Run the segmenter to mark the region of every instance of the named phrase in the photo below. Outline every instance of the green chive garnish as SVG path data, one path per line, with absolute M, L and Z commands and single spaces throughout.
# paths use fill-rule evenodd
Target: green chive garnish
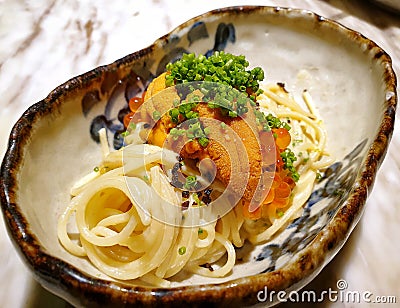
M 184 255 L 186 252 L 186 248 L 187 247 L 183 246 L 179 248 L 178 251 L 179 255 Z

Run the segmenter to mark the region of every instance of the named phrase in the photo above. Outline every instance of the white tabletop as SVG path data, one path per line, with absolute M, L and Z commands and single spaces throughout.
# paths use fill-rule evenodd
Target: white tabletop
M 212 9 L 226 6 L 248 4 L 294 7 L 311 10 L 321 15 L 335 20 L 363 34 L 377 43 L 392 57 L 396 73 L 400 77 L 400 15 L 383 11 L 365 0 L 351 1 L 320 1 L 316 0 L 298 1 L 293 0 L 271 1 L 220 0 L 216 1 L 183 0 L 89 1 L 71 0 L 67 1 L 53 0 L 30 1 L 0 0 L 0 158 L 4 155 L 9 133 L 13 124 L 27 107 L 45 97 L 53 88 L 72 77 L 92 69 L 97 66 L 110 63 L 132 52 L 149 45 L 156 39 L 188 19 Z M 389 150 L 377 177 L 375 186 L 368 199 L 363 216 L 342 250 L 314 281 L 303 289 L 321 291 L 336 290 L 338 280 L 345 279 L 349 291 L 371 292 L 370 300 L 375 300 L 385 296 L 395 296 L 397 303 L 389 307 L 400 306 L 400 203 L 398 195 L 400 191 L 400 130 L 397 124 Z M 36 282 L 17 254 L 8 237 L 3 219 L 0 219 L 0 307 L 64 307 L 70 305 L 46 291 Z M 365 303 L 362 299 L 360 304 L 338 300 L 323 302 L 324 307 L 384 307 L 384 304 Z M 299 303 L 298 306 L 312 303 Z

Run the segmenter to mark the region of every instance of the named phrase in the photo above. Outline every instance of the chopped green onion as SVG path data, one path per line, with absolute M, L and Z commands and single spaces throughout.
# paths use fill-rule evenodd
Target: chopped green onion
M 198 194 L 193 194 L 192 197 L 193 195 L 193 199 L 195 203 L 199 206 L 204 206 L 205 204 L 204 202 L 200 200 Z
M 169 110 L 169 114 L 171 117 L 171 119 L 173 123 L 178 123 L 179 121 L 179 115 L 180 113 L 178 109 L 176 108 Z
M 242 92 L 246 92 L 248 88 L 255 92 L 259 93 L 260 88 L 258 82 L 264 79 L 264 71 L 259 67 L 248 70 L 249 63 L 242 54 L 238 56 L 222 51 L 217 51 L 208 58 L 202 55 L 196 57 L 194 53 L 184 54 L 181 59 L 173 63 L 167 64 L 166 68 L 169 73 L 166 77 L 166 86 L 172 86 L 176 84 L 194 81 L 210 81 L 225 84 L 237 89 Z
M 159 111 L 155 110 L 153 113 L 153 118 L 156 122 L 157 121 L 161 118 L 161 113 Z
M 195 187 L 197 184 L 197 179 L 195 175 L 191 175 L 187 177 L 186 178 L 184 186 L 185 189 L 188 190 L 195 188 Z
M 287 169 L 291 174 L 292 179 L 297 182 L 298 181 L 300 176 L 293 164 L 293 162 L 297 160 L 297 158 L 293 152 L 288 148 L 286 148 L 280 155 L 284 164 L 284 169 Z
M 166 85 L 167 87 L 179 84 L 189 83 L 193 81 L 204 81 L 213 83 L 209 85 L 202 85 L 201 92 L 204 97 L 200 97 L 196 94 L 188 95 L 187 100 L 182 102 L 189 106 L 182 109 L 178 102 L 174 102 L 174 107 L 179 107 L 180 114 L 184 115 L 186 119 L 191 118 L 198 117 L 197 113 L 189 113 L 200 101 L 207 102 L 210 108 L 220 108 L 225 116 L 236 117 L 248 112 L 248 104 L 254 106 L 254 101 L 256 96 L 262 93 L 258 82 L 264 79 L 264 71 L 259 67 L 248 70 L 249 63 L 242 54 L 238 56 L 221 51 L 217 51 L 208 58 L 202 55 L 196 57 L 194 53 L 187 54 L 183 54 L 182 58 L 176 62 L 167 64 L 166 68 L 168 72 L 166 76 Z M 174 123 L 178 123 L 176 116 L 170 113 L 172 119 Z M 193 92 L 194 86 L 188 85 L 190 92 Z M 220 86 L 216 89 L 214 83 L 218 83 Z
M 206 147 L 208 145 L 209 141 L 210 140 L 206 137 L 210 132 L 210 128 L 202 128 L 201 123 L 197 120 L 194 121 L 196 122 L 191 123 L 187 129 L 173 127 L 169 132 L 172 138 L 175 140 L 182 136 L 186 136 L 190 141 L 197 139 L 199 143 L 202 147 Z
M 291 128 L 289 124 L 285 122 L 281 122 L 283 123 L 283 128 L 284 128 L 289 131 Z
M 292 127 L 285 122 L 276 117 L 271 114 L 266 115 L 262 112 L 256 109 L 254 109 L 254 111 L 256 118 L 257 123 L 262 127 L 264 131 L 270 131 L 271 129 L 278 128 L 284 128 L 288 130 Z
M 292 145 L 293 147 L 298 145 L 304 141 L 301 139 L 294 139 L 292 143 Z
M 178 99 L 174 99 L 173 102 L 173 106 L 176 107 L 180 105 L 180 100 Z
M 205 137 L 202 137 L 198 139 L 199 144 L 203 147 L 206 147 L 209 143 L 209 139 Z
M 136 128 L 136 123 L 133 122 L 129 124 L 128 129 L 133 130 L 137 129 Z
M 175 127 L 171 129 L 169 133 L 172 137 L 175 141 L 176 140 L 181 136 L 182 136 L 186 135 L 186 131 L 183 129 L 175 128 Z
M 184 255 L 186 252 L 186 247 L 185 246 L 181 246 L 178 250 L 179 255 Z
M 93 172 L 99 172 L 100 170 L 101 169 L 97 166 L 96 167 L 95 166 L 93 170 L 95 171 Z

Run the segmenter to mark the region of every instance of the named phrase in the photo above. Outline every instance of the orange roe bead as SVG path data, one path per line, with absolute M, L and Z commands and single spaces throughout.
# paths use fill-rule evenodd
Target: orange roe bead
M 289 185 L 292 190 L 296 184 L 292 177 L 288 176 L 285 176 L 283 179 L 283 181 Z
M 126 114 L 123 119 L 123 123 L 125 128 L 128 127 L 133 117 L 134 113 L 133 112 L 129 112 L 131 113 Z
M 260 138 L 261 154 L 262 152 L 263 163 L 266 165 L 270 165 L 276 162 L 276 147 L 275 140 L 273 136 L 271 131 L 267 132 L 265 131 L 261 131 L 259 136 Z
M 242 205 L 243 206 L 242 209 L 243 215 L 244 217 L 249 219 L 254 220 L 261 218 L 262 214 L 262 210 L 261 206 L 256 209 L 255 211 L 251 212 L 249 210 L 250 203 L 248 202 L 244 202 L 243 200 Z
M 276 137 L 275 141 L 277 146 L 281 149 L 286 149 L 289 145 L 291 141 L 291 137 L 288 130 L 284 128 L 278 128 L 272 130 L 274 134 Z
M 129 107 L 132 112 L 135 113 L 143 103 L 143 98 L 138 97 L 134 97 L 130 99 L 129 103 Z
M 290 186 L 286 183 L 282 181 L 279 185 L 280 186 L 275 189 L 275 198 L 287 198 L 290 196 L 291 190 Z
M 275 173 L 274 179 L 272 183 L 271 188 L 274 189 L 278 187 L 279 187 L 279 185 L 282 180 L 279 174 L 277 173 Z
M 274 200 L 275 196 L 275 189 L 273 188 L 271 188 L 268 193 L 266 199 L 265 197 L 264 203 L 265 205 L 270 203 Z
M 282 208 L 286 207 L 289 203 L 289 198 L 275 198 L 273 202 L 272 201 L 272 205 L 276 207 L 277 208 Z

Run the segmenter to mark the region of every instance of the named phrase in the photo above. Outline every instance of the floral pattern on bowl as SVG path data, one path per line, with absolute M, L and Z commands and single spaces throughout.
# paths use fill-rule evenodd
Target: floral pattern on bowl
M 59 86 L 44 99 L 27 110 L 13 128 L 7 153 L 1 168 L 1 203 L 10 234 L 23 258 L 41 283 L 48 289 L 76 305 L 110 305 L 117 304 L 164 305 L 191 305 L 233 303 L 240 305 L 257 304 L 257 294 L 266 287 L 272 291 L 299 289 L 311 281 L 339 250 L 360 218 L 369 191 L 372 187 L 377 170 L 384 157 L 393 129 L 396 104 L 396 79 L 392 70 L 390 57 L 377 45 L 360 34 L 308 11 L 268 7 L 235 7 L 213 11 L 192 19 L 158 40 L 152 45 L 105 66 L 76 77 Z M 298 97 L 305 88 L 310 91 L 327 126 L 330 150 L 338 159 L 322 176 L 301 215 L 276 237 L 266 244 L 238 249 L 239 262 L 230 276 L 216 279 L 193 276 L 177 276 L 172 288 L 163 289 L 112 280 L 96 270 L 87 260 L 71 256 L 59 245 L 56 234 L 56 220 L 69 199 L 69 189 L 74 181 L 91 169 L 99 160 L 98 129 L 105 126 L 111 144 L 118 150 L 123 144 L 123 116 L 128 112 L 128 99 L 141 93 L 153 78 L 162 72 L 166 64 L 179 58 L 187 51 L 208 55 L 216 49 L 246 55 L 252 65 L 262 66 L 266 72 L 266 79 L 271 82 L 284 82 L 288 90 Z

